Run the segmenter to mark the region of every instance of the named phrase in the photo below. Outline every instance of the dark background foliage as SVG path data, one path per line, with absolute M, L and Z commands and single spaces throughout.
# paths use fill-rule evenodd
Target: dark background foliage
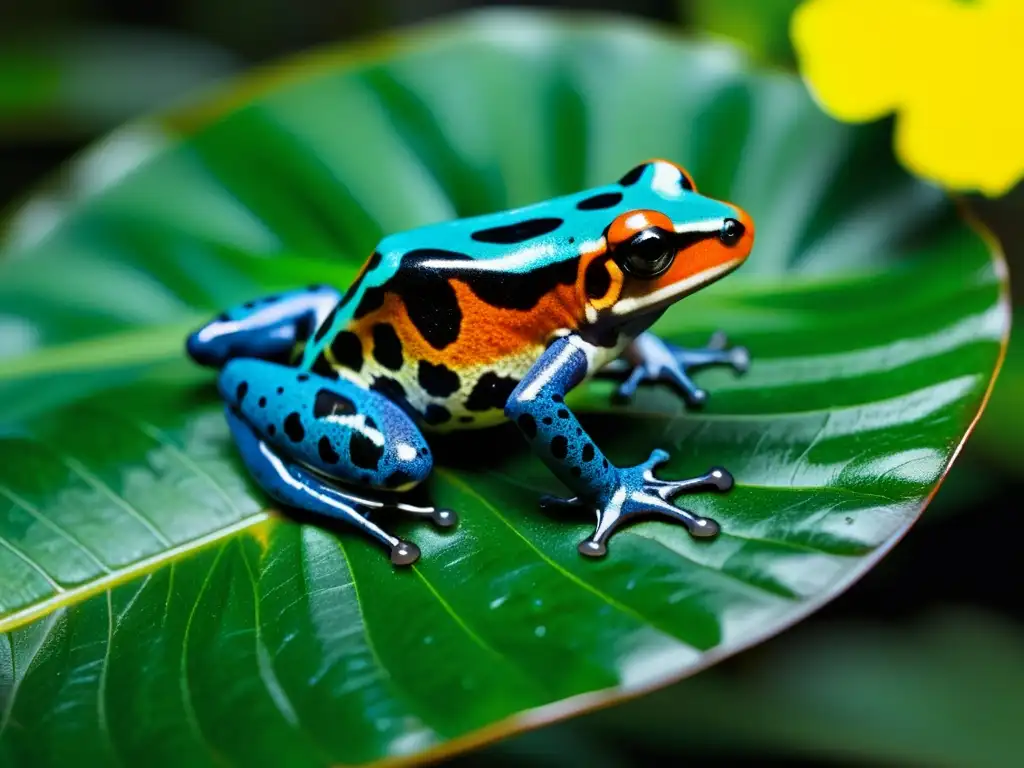
M 1024 538 L 1024 518 L 1015 511 L 1021 490 L 1020 366 L 1012 353 L 986 417 L 923 520 L 867 577 L 800 626 L 650 701 L 633 704 L 515 739 L 488 752 L 487 759 L 507 762 L 617 764 L 675 757 L 714 759 L 745 757 L 765 765 L 767 756 L 798 755 L 809 764 L 835 763 L 869 756 L 881 762 L 928 761 L 927 743 L 942 728 L 963 727 L 961 755 L 978 758 L 1024 751 L 1024 742 L 1013 729 L 997 727 L 1024 709 L 1024 637 L 1019 548 Z M 0 208 L 13 203 L 86 143 L 124 119 L 236 71 L 320 44 L 332 44 L 486 3 L 463 0 L 380 0 L 370 3 L 317 0 L 4 0 L 0 4 Z M 553 0 L 522 5 L 625 12 L 696 30 L 740 36 L 756 56 L 775 66 L 793 66 L 784 26 L 794 0 Z M 1012 271 L 1021 261 L 1021 195 L 1019 190 L 1002 201 L 969 201 L 1002 238 Z M 850 711 L 830 707 L 832 695 L 844 697 Z M 677 732 L 664 728 L 666 711 L 679 720 Z M 994 739 L 1018 739 L 986 754 Z M 480 762 L 479 754 L 455 762 Z

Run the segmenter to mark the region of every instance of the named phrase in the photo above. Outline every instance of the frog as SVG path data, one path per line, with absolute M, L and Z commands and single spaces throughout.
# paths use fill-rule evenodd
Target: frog
M 580 422 L 565 397 L 592 378 L 615 377 L 612 398 L 621 405 L 631 403 L 641 383 L 673 388 L 688 408 L 703 408 L 709 396 L 691 378 L 696 369 L 723 365 L 742 375 L 750 365 L 749 351 L 717 331 L 704 347 L 682 348 L 664 341 L 649 329 L 671 306 L 738 269 L 752 252 L 755 228 L 750 214 L 735 204 L 699 193 L 690 172 L 673 161 L 655 157 L 635 165 L 614 182 L 507 210 L 440 221 L 383 236 L 344 293 L 330 285 L 312 285 L 245 301 L 212 318 L 188 336 L 185 350 L 195 363 L 213 369 L 230 434 L 249 476 L 277 503 L 312 515 L 345 521 L 384 546 L 395 566 L 407 566 L 420 559 L 419 547 L 382 529 L 382 516 L 402 512 L 446 528 L 457 523 L 456 511 L 409 501 L 433 471 L 434 459 L 427 437 L 511 423 L 533 453 L 571 493 L 539 496 L 539 507 L 556 514 L 568 509 L 595 515 L 594 531 L 577 545 L 581 556 L 603 558 L 612 535 L 631 521 L 651 516 L 683 525 L 693 538 L 714 539 L 722 526 L 675 503 L 681 494 L 728 492 L 735 483 L 729 471 L 717 466 L 696 477 L 669 481 L 654 472 L 670 458 L 667 451 L 656 447 L 639 465 L 619 466 L 610 461 Z

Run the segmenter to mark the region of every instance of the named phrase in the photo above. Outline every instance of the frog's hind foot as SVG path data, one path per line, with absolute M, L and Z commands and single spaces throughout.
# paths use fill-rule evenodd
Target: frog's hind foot
M 705 348 L 689 349 L 679 348 L 667 343 L 650 333 L 644 333 L 635 339 L 623 357 L 605 368 L 609 375 L 620 375 L 628 371 L 625 380 L 617 389 L 613 397 L 618 402 L 623 403 L 632 400 L 639 385 L 645 381 L 663 381 L 676 389 L 691 407 L 702 407 L 708 398 L 707 392 L 696 385 L 689 375 L 691 371 L 713 366 L 729 366 L 738 374 L 746 373 L 750 362 L 749 351 L 744 347 L 730 347 L 725 333 L 717 332 L 711 336 Z
M 705 539 L 715 537 L 720 531 L 720 525 L 714 519 L 702 517 L 674 505 L 672 501 L 678 494 L 705 491 L 726 492 L 733 487 L 733 477 L 723 468 L 713 468 L 701 476 L 677 481 L 663 480 L 654 476 L 654 469 L 668 459 L 668 453 L 656 449 L 642 465 L 618 470 L 619 483 L 611 492 L 602 495 L 603 501 L 595 503 L 576 497 L 565 499 L 549 496 L 541 497 L 541 507 L 548 511 L 585 508 L 597 513 L 597 522 L 594 534 L 578 544 L 580 554 L 590 557 L 603 557 L 607 552 L 607 544 L 613 533 L 622 526 L 644 517 L 657 516 L 677 522 L 685 526 L 692 537 Z
M 228 423 L 247 469 L 264 491 L 279 503 L 342 521 L 357 528 L 384 546 L 389 552 L 392 563 L 401 566 L 410 565 L 418 560 L 421 552 L 416 545 L 391 535 L 369 519 L 373 512 L 384 509 L 394 509 L 420 517 L 426 517 L 439 527 L 449 527 L 457 521 L 454 511 L 427 506 L 419 506 L 391 500 L 374 500 L 341 490 L 316 474 L 296 464 L 283 461 L 230 407 L 225 410 Z

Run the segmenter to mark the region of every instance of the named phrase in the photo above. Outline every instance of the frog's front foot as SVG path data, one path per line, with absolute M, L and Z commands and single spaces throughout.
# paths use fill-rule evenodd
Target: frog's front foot
M 707 392 L 696 385 L 690 377 L 690 371 L 710 366 L 723 365 L 731 366 L 738 375 L 747 371 L 750 361 L 749 351 L 744 347 L 738 346 L 729 347 L 725 333 L 717 332 L 711 336 L 705 348 L 691 349 L 678 348 L 667 343 L 650 333 L 641 334 L 632 344 L 624 357 L 611 372 L 631 369 L 625 380 L 616 391 L 614 397 L 618 402 L 629 402 L 634 396 L 638 385 L 645 381 L 664 381 L 674 387 L 691 407 L 701 407 L 708 398 Z
M 733 487 L 733 477 L 723 468 L 712 468 L 703 476 L 675 481 L 663 480 L 654 476 L 654 469 L 670 457 L 664 450 L 654 450 L 647 461 L 637 466 L 619 469 L 611 475 L 612 481 L 592 498 L 576 497 L 565 499 L 549 496 L 541 497 L 541 507 L 547 510 L 563 508 L 587 508 L 597 513 L 597 524 L 593 535 L 580 543 L 578 549 L 581 554 L 592 557 L 600 557 L 606 554 L 608 540 L 617 528 L 640 517 L 659 516 L 683 524 L 694 538 L 712 538 L 720 532 L 720 526 L 712 519 L 698 516 L 673 504 L 672 500 L 678 495 L 687 492 L 710 491 L 725 492 Z

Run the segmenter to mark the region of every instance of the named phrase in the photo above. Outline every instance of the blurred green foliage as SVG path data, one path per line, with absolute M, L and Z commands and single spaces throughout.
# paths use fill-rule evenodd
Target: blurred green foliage
M 680 15 L 694 29 L 703 33 L 728 39 L 740 44 L 757 62 L 768 65 L 790 67 L 795 66 L 795 58 L 789 36 L 788 23 L 793 10 L 799 5 L 800 0 L 679 0 Z
M 107 28 L 54 30 L 21 38 L 0 36 L 0 137 L 10 142 L 23 138 L 87 140 L 142 113 L 172 102 L 237 70 L 240 61 L 223 49 L 184 36 L 142 29 Z

